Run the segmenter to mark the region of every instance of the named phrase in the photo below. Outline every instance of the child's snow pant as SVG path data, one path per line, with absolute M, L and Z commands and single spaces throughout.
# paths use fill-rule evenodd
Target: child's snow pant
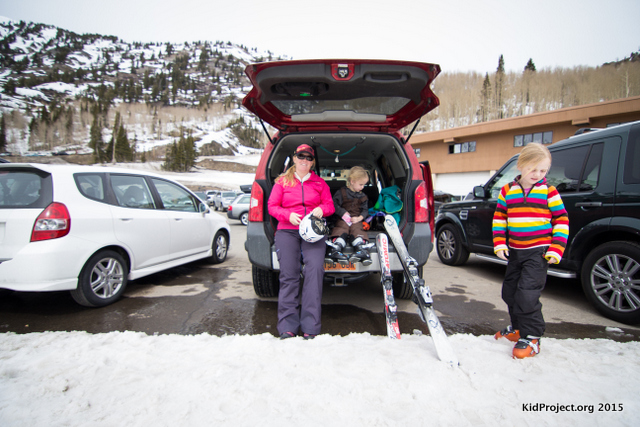
M 507 305 L 513 329 L 519 329 L 521 337 L 531 336 L 536 337 L 541 337 L 545 330 L 545 323 L 542 313 L 542 305 L 540 301 L 541 293 L 545 286 L 548 263 L 544 257 L 547 247 L 539 247 L 530 249 L 509 249 L 510 255 L 502 290 L 502 298 Z

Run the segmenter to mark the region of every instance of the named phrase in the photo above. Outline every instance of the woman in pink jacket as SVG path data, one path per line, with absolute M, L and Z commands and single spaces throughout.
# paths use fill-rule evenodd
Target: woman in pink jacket
M 307 242 L 299 235 L 299 226 L 304 216 L 310 213 L 318 218 L 327 217 L 333 214 L 335 209 L 329 188 L 325 181 L 311 170 L 315 163 L 313 148 L 306 144 L 301 144 L 295 151 L 293 158 L 294 165 L 277 178 L 268 201 L 268 213 L 279 221 L 275 237 L 275 245 L 280 267 L 280 286 L 278 304 L 278 321 L 277 328 L 281 339 L 294 337 L 300 332 L 306 339 L 315 337 L 321 330 L 321 303 L 324 271 L 325 237 L 315 242 Z M 301 267 L 304 263 L 304 282 L 301 290 L 300 283 Z

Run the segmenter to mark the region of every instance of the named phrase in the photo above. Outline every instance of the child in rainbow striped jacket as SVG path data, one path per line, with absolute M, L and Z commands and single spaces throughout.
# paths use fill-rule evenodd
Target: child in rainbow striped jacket
M 517 162 L 517 167 L 521 174 L 511 183 L 504 186 L 501 190 L 492 224 L 494 251 L 498 257 L 508 262 L 502 289 L 502 298 L 508 306 L 511 325 L 495 334 L 496 339 L 503 337 L 516 343 L 513 350 L 513 358 L 521 358 L 535 356 L 540 351 L 540 339 L 545 329 L 545 325 L 540 297 L 545 285 L 548 265 L 560 262 L 566 246 L 569 229 L 568 216 L 556 187 L 548 185 L 545 177 L 551 165 L 551 155 L 548 149 L 540 143 L 530 143 L 522 150 Z

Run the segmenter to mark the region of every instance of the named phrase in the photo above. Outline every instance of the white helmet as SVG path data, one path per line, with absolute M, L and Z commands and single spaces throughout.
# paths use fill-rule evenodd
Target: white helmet
M 307 214 L 302 220 L 299 226 L 299 234 L 305 241 L 314 243 L 318 241 L 328 234 L 328 229 L 324 221 L 316 217 L 311 214 Z

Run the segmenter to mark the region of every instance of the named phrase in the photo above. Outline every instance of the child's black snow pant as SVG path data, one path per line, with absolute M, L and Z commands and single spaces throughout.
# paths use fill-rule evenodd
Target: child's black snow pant
M 545 330 L 545 323 L 542 313 L 542 305 L 540 301 L 541 293 L 545 286 L 548 263 L 544 257 L 547 247 L 538 247 L 530 249 L 509 249 L 510 255 L 502 290 L 502 298 L 507 304 L 512 325 L 514 329 L 520 329 L 520 337 L 541 337 Z

